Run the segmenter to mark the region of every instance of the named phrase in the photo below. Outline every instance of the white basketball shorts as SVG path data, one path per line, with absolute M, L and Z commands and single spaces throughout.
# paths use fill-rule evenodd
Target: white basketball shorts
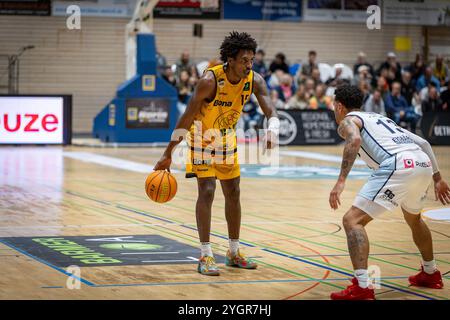
M 391 211 L 398 207 L 402 208 L 408 212 L 414 214 L 419 214 L 423 208 L 423 203 L 426 197 L 428 188 L 430 184 L 433 172 L 431 162 L 429 158 L 424 152 L 420 151 L 408 152 L 400 153 L 382 162 L 377 170 L 376 169 L 372 175 L 363 187 L 352 205 L 358 208 L 369 214 L 372 218 L 376 218 L 386 211 Z

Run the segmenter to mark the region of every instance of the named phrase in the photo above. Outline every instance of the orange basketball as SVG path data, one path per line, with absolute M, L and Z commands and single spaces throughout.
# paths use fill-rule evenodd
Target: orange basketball
M 174 176 L 170 173 L 164 170 L 157 170 L 148 175 L 145 184 L 145 190 L 148 197 L 152 200 L 159 203 L 164 203 L 170 201 L 175 195 L 177 191 L 177 182 Z

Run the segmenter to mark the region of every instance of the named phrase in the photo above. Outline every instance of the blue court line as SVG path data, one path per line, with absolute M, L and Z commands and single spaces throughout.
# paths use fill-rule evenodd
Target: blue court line
M 349 281 L 349 278 L 338 278 L 316 279 L 292 279 L 258 280 L 253 280 L 231 281 L 204 281 L 182 282 L 163 282 L 147 283 L 125 284 L 97 284 L 92 287 L 123 287 L 156 286 L 184 285 L 198 285 L 221 284 L 248 284 L 271 283 L 290 283 L 313 282 L 321 282 L 344 281 Z M 394 276 L 396 277 L 386 277 L 381 279 L 404 279 L 408 277 Z M 56 286 L 52 287 L 41 287 L 44 288 L 65 288 Z
M 375 254 L 371 253 L 370 256 L 383 256 L 408 255 L 415 255 L 420 256 L 420 253 L 410 253 L 404 252 L 406 253 L 383 253 Z M 298 257 L 318 257 L 323 256 L 332 257 L 349 256 L 349 254 L 322 254 L 320 255 L 305 255 L 295 256 Z M 442 254 L 442 255 L 446 254 L 450 254 L 450 252 L 434 252 L 434 254 Z
M 315 263 L 307 260 L 294 257 L 295 256 L 288 255 L 265 248 L 261 248 L 261 250 L 302 262 L 313 265 L 318 267 L 323 268 L 340 273 L 348 276 L 353 277 L 353 274 L 336 269 Z M 407 293 L 430 300 L 437 300 L 436 298 L 430 297 L 411 291 L 396 287 L 391 285 L 383 284 L 383 286 L 405 293 Z M 116 205 L 117 208 L 122 209 L 152 218 L 161 220 L 163 219 L 151 214 L 148 214 L 141 211 L 128 209 L 119 205 Z M 211 232 L 211 235 L 227 240 L 229 239 L 224 236 L 216 234 Z M 192 227 L 185 225 L 180 226 L 193 230 L 197 230 L 197 228 Z M 249 247 L 255 247 L 257 246 L 243 242 L 239 242 Z M 83 198 L 85 195 L 79 195 L 74 193 L 70 193 Z M 94 200 L 94 201 L 103 203 L 103 201 Z M 175 224 L 173 221 L 168 220 L 170 223 Z M 111 202 L 107 204 L 111 206 Z M 91 199 L 86 197 L 84 198 Z
M 264 248 L 261 250 L 268 252 L 295 260 L 303 262 L 312 265 L 342 274 L 351 277 L 355 276 L 352 273 L 346 272 L 332 267 L 326 266 L 313 262 L 306 260 L 293 256 L 277 252 L 269 249 Z M 386 284 L 381 284 L 381 285 L 386 287 L 392 289 L 400 291 L 404 293 L 407 293 L 420 297 L 430 300 L 438 300 L 435 298 L 431 297 L 418 293 L 400 288 L 398 288 L 394 286 Z
M 50 263 L 32 255 L 25 251 L 11 244 L 4 241 L 0 240 L 0 244 L 1 243 L 25 255 L 33 259 L 50 267 L 70 277 L 74 278 L 87 285 L 91 286 L 95 286 L 95 284 L 89 281 L 77 276 L 70 273 L 69 273 L 63 269 L 56 266 Z
M 310 264 L 333 271 L 352 277 L 353 277 L 353 274 L 329 267 L 325 266 L 312 262 L 292 256 L 283 254 L 266 248 L 262 248 L 263 251 L 269 252 L 275 254 L 284 256 L 292 259 Z M 382 284 L 384 286 L 388 288 L 393 289 L 400 291 L 404 293 L 408 293 L 430 300 L 436 300 L 435 298 L 429 297 L 425 295 L 393 286 L 392 285 Z M 153 217 L 153 215 L 148 214 L 134 210 L 127 210 L 129 211 L 138 213 L 149 217 Z M 229 239 L 224 236 L 216 234 L 211 231 L 211 235 L 227 240 Z M 185 225 L 180 226 L 193 230 L 197 230 L 197 228 L 192 227 Z M 243 242 L 239 242 L 245 245 L 251 247 L 255 247 L 257 246 Z M 154 218 L 160 219 L 158 216 Z

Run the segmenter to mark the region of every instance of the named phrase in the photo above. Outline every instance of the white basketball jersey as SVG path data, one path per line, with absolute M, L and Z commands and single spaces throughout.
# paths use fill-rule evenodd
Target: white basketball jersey
M 361 138 L 362 140 L 359 155 L 364 162 L 372 169 L 377 169 L 382 162 L 390 158 L 396 154 L 406 151 L 412 151 L 421 150 L 417 143 L 416 145 L 410 135 L 412 134 L 405 129 L 401 128 L 392 120 L 379 114 L 368 112 L 351 111 L 347 116 L 354 116 L 359 118 L 363 125 L 361 132 Z

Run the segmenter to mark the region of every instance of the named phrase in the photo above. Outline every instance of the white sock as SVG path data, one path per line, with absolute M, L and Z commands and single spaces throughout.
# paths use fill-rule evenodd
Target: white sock
M 237 255 L 239 248 L 239 239 L 229 239 L 229 246 L 231 255 L 235 256 L 236 255 Z
M 366 269 L 359 269 L 355 270 L 354 274 L 358 281 L 359 286 L 362 288 L 367 288 L 368 286 L 368 270 Z
M 422 264 L 424 271 L 428 274 L 432 274 L 437 271 L 437 268 L 435 260 L 427 261 L 429 262 L 425 261 L 422 260 Z
M 202 257 L 207 256 L 213 257 L 212 249 L 211 246 L 210 242 L 201 242 L 200 249 L 201 247 L 201 255 Z

